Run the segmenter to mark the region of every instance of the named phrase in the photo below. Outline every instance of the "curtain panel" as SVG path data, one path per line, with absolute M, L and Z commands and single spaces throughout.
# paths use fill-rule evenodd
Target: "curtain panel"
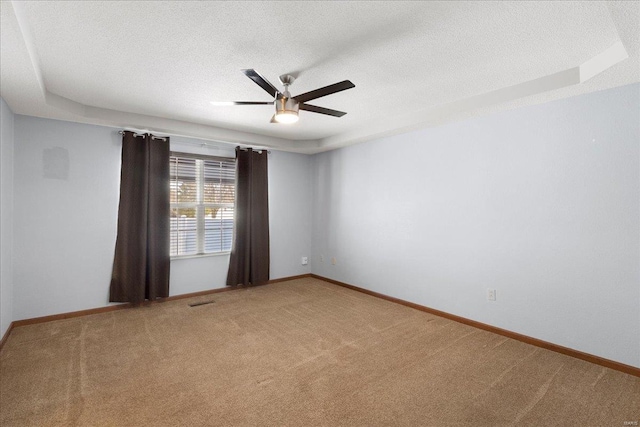
M 169 179 L 169 138 L 157 138 L 150 134 L 137 134 L 126 130 L 123 134 L 120 196 L 117 235 L 109 301 L 139 303 L 145 300 L 152 300 L 169 296 L 169 283 L 170 261 L 169 248 L 170 210 Z
M 259 151 L 236 148 L 236 188 L 234 234 L 227 280 L 227 286 L 247 285 L 260 285 L 268 282 L 270 262 L 269 234 L 268 183 L 267 150 Z

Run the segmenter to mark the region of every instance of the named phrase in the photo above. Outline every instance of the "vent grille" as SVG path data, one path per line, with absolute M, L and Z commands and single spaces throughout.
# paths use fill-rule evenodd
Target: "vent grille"
M 210 301 L 206 301 L 196 302 L 188 304 L 190 308 L 191 307 L 194 307 L 211 304 L 215 302 L 214 300 L 208 300 Z

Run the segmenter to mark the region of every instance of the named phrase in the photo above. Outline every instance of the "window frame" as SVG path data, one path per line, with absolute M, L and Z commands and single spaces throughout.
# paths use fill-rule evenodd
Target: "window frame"
M 170 185 L 173 180 L 171 168 L 173 158 L 183 158 L 195 160 L 195 178 L 196 198 L 196 202 L 173 202 L 170 196 L 170 210 L 177 209 L 194 209 L 196 222 L 196 253 L 180 254 L 175 255 L 170 252 L 170 259 L 180 259 L 227 255 L 231 252 L 231 249 L 212 252 L 205 252 L 206 229 L 205 222 L 206 208 L 213 208 L 221 209 L 230 208 L 235 208 L 236 160 L 234 157 L 215 156 L 174 151 L 170 151 Z M 205 187 L 205 171 L 204 162 L 208 160 L 218 162 L 229 162 L 234 164 L 234 203 L 205 203 L 204 199 Z M 236 215 L 234 209 L 232 221 L 233 227 L 235 226 Z M 171 227 L 168 232 L 171 233 Z

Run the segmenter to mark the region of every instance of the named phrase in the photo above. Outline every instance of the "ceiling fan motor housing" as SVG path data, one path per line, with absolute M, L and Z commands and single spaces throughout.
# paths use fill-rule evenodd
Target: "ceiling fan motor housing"
M 276 110 L 276 114 L 293 114 L 297 115 L 299 110 L 299 106 L 298 102 L 294 99 L 290 97 L 288 91 L 284 93 L 282 98 L 276 100 L 275 103 Z

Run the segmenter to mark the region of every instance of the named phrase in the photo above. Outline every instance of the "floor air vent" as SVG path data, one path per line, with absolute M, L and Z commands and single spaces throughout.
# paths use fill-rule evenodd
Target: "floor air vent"
M 215 302 L 214 300 L 209 300 L 211 301 L 205 301 L 190 303 L 189 306 L 191 307 L 195 307 L 203 305 L 211 304 Z

